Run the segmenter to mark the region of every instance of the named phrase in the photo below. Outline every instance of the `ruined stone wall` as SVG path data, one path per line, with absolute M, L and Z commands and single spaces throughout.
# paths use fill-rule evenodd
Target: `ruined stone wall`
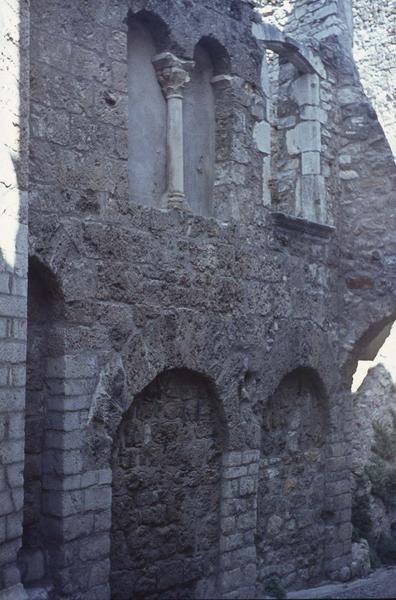
M 66 410 L 58 436 L 68 448 L 67 456 L 55 450 L 59 466 L 48 489 L 49 516 L 57 521 L 62 547 L 57 559 L 55 584 L 70 599 L 80 594 L 109 598 L 109 570 L 113 570 L 112 585 L 118 587 L 119 561 L 115 543 L 110 566 L 111 450 L 119 444 L 118 425 L 134 398 L 164 370 L 185 367 L 213 380 L 230 432 L 221 456 L 221 492 L 218 567 L 215 574 L 215 594 L 224 597 L 231 593 L 254 594 L 256 563 L 255 541 L 260 429 L 253 408 L 259 400 L 263 413 L 268 395 L 288 372 L 300 366 L 316 368 L 330 392 L 336 383 L 322 364 L 319 349 L 324 343 L 335 354 L 337 298 L 334 264 L 335 241 L 330 228 L 279 220 L 264 221 L 269 208 L 263 205 L 261 186 L 262 149 L 267 147 L 264 126 L 254 127 L 265 119 L 260 82 L 262 50 L 251 34 L 252 21 L 247 6 L 199 5 L 188 19 L 163 3 L 147 3 L 167 24 L 171 33 L 169 49 L 191 59 L 195 44 L 210 31 L 230 56 L 232 80 L 215 94 L 222 102 L 215 121 L 221 136 L 217 138 L 214 191 L 223 211 L 218 220 L 142 207 L 127 195 L 127 29 L 124 23 L 128 10 L 124 3 L 113 3 L 110 12 L 100 3 L 70 12 L 63 3 L 51 5 L 35 0 L 32 4 L 32 64 L 31 243 L 34 254 L 54 271 L 65 298 L 64 365 L 56 368 L 66 379 L 63 401 L 58 403 L 59 419 Z M 325 503 L 332 516 L 326 527 L 328 554 L 325 571 L 336 576 L 348 560 L 348 474 L 334 463 L 334 476 Z M 333 394 L 327 442 L 337 456 L 344 452 L 338 398 Z M 113 491 L 122 490 L 126 480 L 116 466 Z M 81 438 L 86 447 L 81 459 Z
M 370 2 L 365 2 L 361 0 L 354 0 L 353 5 L 354 29 L 354 58 L 357 64 L 361 81 L 365 92 L 370 99 L 386 135 L 394 156 L 396 156 L 396 76 L 395 17 L 396 5 L 393 0 Z
M 342 256 L 346 320 L 342 324 L 346 342 L 345 351 L 353 350 L 350 375 L 354 372 L 356 361 L 365 354 L 366 348 L 395 318 L 395 309 L 392 297 L 395 287 L 396 240 L 394 234 L 395 221 L 396 173 L 391 149 L 369 100 L 364 93 L 356 67 L 350 58 L 346 56 L 338 62 L 339 78 L 338 100 L 341 111 L 341 134 L 339 139 L 340 147 L 338 159 L 342 184 L 341 202 L 342 212 L 341 226 L 343 251 Z M 373 359 L 380 346 L 380 340 L 373 355 L 364 358 Z M 346 316 L 353 315 L 353 321 Z
M 381 563 L 394 563 L 396 558 L 394 541 L 396 524 L 395 487 L 396 472 L 395 467 L 396 396 L 394 383 L 391 375 L 381 363 L 369 370 L 364 381 L 353 397 L 354 420 L 353 453 L 352 469 L 353 475 L 353 504 L 352 521 L 354 528 L 354 541 L 370 548 L 371 568 Z
M 354 406 L 355 434 L 353 442 L 353 469 L 359 472 L 370 462 L 372 447 L 375 442 L 375 438 L 373 424 L 378 423 L 382 426 L 388 427 L 392 426 L 391 410 L 396 408 L 394 384 L 390 375 L 383 365 L 379 364 L 369 371 L 364 381 L 361 386 L 354 395 Z
M 298 40 L 306 38 L 312 40 L 317 43 L 331 36 L 341 38 L 350 45 L 352 37 L 352 17 L 351 4 L 349 0 L 290 0 L 286 2 L 282 0 L 253 0 L 257 10 L 263 19 L 277 26 L 286 34 Z
M 52 282 L 62 309 L 46 321 L 44 344 L 37 326 L 44 303 L 39 294 L 31 295 L 28 366 L 38 377 L 28 379 L 28 400 L 44 387 L 47 416 L 36 423 L 42 443 L 35 451 L 27 444 L 26 491 L 36 475 L 28 472 L 32 454 L 41 455 L 41 521 L 46 534 L 43 556 L 51 565 L 50 585 L 58 599 L 108 600 L 112 592 L 120 595 L 120 579 L 133 581 L 136 574 L 122 562 L 117 542 L 126 530 L 130 555 L 147 565 L 150 546 L 142 520 L 154 518 L 148 500 L 137 510 L 140 497 L 129 483 L 128 450 L 141 461 L 157 456 L 172 473 L 172 447 L 159 453 L 151 431 L 169 429 L 180 442 L 186 430 L 191 433 L 181 446 L 189 464 L 195 444 L 202 449 L 202 463 L 191 470 L 204 485 L 197 491 L 210 505 L 210 523 L 203 521 L 193 498 L 180 497 L 174 521 L 177 541 L 162 566 L 168 578 L 165 586 L 157 572 L 142 586 L 163 586 L 164 598 L 172 587 L 200 597 L 254 597 L 259 566 L 260 591 L 266 584 L 266 565 L 256 560 L 262 551 L 256 534 L 264 529 L 262 489 L 273 504 L 273 492 L 266 484 L 272 457 L 279 462 L 285 484 L 300 477 L 298 484 L 318 500 L 317 524 L 306 523 L 297 501 L 295 522 L 285 515 L 285 524 L 293 527 L 294 553 L 304 554 L 309 544 L 307 564 L 290 560 L 288 572 L 278 572 L 286 585 L 299 586 L 322 576 L 345 579 L 350 575 L 351 535 L 350 437 L 351 399 L 345 391 L 345 365 L 365 328 L 395 309 L 390 266 L 392 249 L 385 235 L 390 224 L 392 173 L 376 121 L 366 108 L 351 59 L 337 37 L 304 53 L 293 46 L 294 58 L 281 74 L 291 102 L 291 88 L 320 79 L 320 89 L 302 85 L 294 100 L 298 118 L 285 128 L 297 175 L 326 179 L 326 219 L 312 219 L 312 214 L 281 213 L 268 201 L 269 113 L 270 90 L 266 84 L 263 38 L 248 3 L 205 0 L 199 3 L 140 0 L 89 3 L 31 0 L 31 75 L 29 240 L 32 262 L 43 280 Z M 158 53 L 170 52 L 178 59 L 193 59 L 197 44 L 203 43 L 215 75 L 211 82 L 215 103 L 215 144 L 211 209 L 173 210 L 128 193 L 134 161 L 128 160 L 131 136 L 138 156 L 140 114 L 128 80 L 128 11 L 138 14 Z M 303 424 L 294 428 L 304 450 L 304 462 L 291 450 L 290 458 L 282 449 L 288 441 L 288 426 L 273 427 L 266 447 L 264 420 L 271 414 L 275 423 L 288 421 L 296 390 L 280 383 L 299 368 L 308 374 L 298 401 Z M 197 521 L 207 528 L 189 554 L 197 571 L 191 584 L 186 555 L 179 558 L 177 549 L 196 535 Z M 301 173 L 304 153 L 320 154 L 320 173 Z M 15 577 L 15 552 L 21 546 L 22 510 L 12 507 L 20 536 L 7 557 Z M 372 225 L 380 176 L 386 180 L 378 227 Z M 187 156 L 185 169 L 200 167 L 201 141 Z M 323 561 L 318 572 L 311 568 L 312 547 L 323 543 Z M 282 550 L 264 547 L 265 559 L 278 569 Z M 191 136 L 200 118 L 186 110 L 183 126 Z M 171 555 L 183 562 L 183 581 L 173 579 Z M 189 375 L 163 389 L 158 383 L 179 370 Z M 195 409 L 170 425 L 172 405 L 178 411 L 190 404 Z M 165 522 L 170 527 L 169 495 L 163 478 Z M 136 557 L 134 521 L 145 546 Z M 30 507 L 39 506 L 26 494 L 24 540 Z M 227 434 L 220 436 L 214 418 L 218 409 Z M 153 397 L 160 411 L 151 414 L 148 406 Z M 302 202 L 316 198 L 308 190 L 300 196 Z M 187 505 L 197 517 L 186 524 Z M 201 184 L 207 166 L 193 175 Z M 211 562 L 209 582 L 201 574 Z M 373 157 L 379 179 L 368 166 Z M 302 148 L 313 136 L 318 145 Z M 23 439 L 17 445 L 23 465 Z M 318 405 L 326 398 L 325 417 Z M 374 246 L 381 246 L 380 258 L 373 254 Z M 33 422 L 27 418 L 28 442 Z M 25 586 L 37 579 L 24 575 Z M 371 254 L 363 254 L 366 237 Z M 209 555 L 200 550 L 211 541 Z M 306 432 L 312 429 L 317 433 L 313 441 Z M 359 106 L 349 99 L 358 93 Z M 27 246 L 20 247 L 26 262 Z
M 27 166 L 28 122 L 28 11 L 26 2 L 6 2 L 1 3 L 0 33 L 2 41 L 0 60 L 1 91 L 0 96 L 1 133 L 0 140 L 0 367 L 0 589 L 8 589 L 4 596 L 6 600 L 13 600 L 22 597 L 22 589 L 19 585 L 20 577 L 16 564 L 17 553 L 21 544 L 23 496 L 24 406 L 26 338 L 27 249 L 27 205 L 28 171 Z

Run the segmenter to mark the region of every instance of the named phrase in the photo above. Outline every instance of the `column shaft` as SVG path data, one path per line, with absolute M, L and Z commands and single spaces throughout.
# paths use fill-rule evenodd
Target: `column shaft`
M 190 79 L 189 72 L 194 68 L 194 62 L 179 59 L 170 53 L 164 53 L 155 57 L 153 61 L 162 90 L 167 100 L 167 207 L 184 210 L 190 210 L 186 201 L 184 191 L 184 161 L 183 138 L 183 89 Z

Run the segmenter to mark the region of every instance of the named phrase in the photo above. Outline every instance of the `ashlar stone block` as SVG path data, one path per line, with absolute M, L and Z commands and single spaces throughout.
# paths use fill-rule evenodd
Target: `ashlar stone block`
M 271 152 L 271 142 L 270 125 L 265 120 L 255 124 L 253 135 L 258 151 L 264 154 L 269 155 Z
M 324 109 L 316 106 L 307 105 L 302 107 L 301 114 L 301 119 L 306 120 L 318 121 L 323 124 L 327 123 L 328 118 L 327 113 Z
M 288 131 L 287 130 L 286 138 L 287 150 L 290 155 L 296 155 L 305 152 L 321 152 L 321 132 L 320 123 L 313 121 L 306 121 L 300 123 L 294 128 Z
M 304 152 L 301 156 L 301 161 L 302 175 L 318 175 L 321 173 L 320 156 L 320 152 Z
M 296 209 L 297 216 L 316 222 L 324 222 L 324 204 L 326 192 L 324 177 L 319 175 L 303 175 L 299 180 L 297 185 L 296 200 Z
M 318 75 L 314 74 L 304 74 L 293 82 L 291 90 L 291 96 L 299 106 L 310 105 L 318 106 L 320 102 L 320 84 Z

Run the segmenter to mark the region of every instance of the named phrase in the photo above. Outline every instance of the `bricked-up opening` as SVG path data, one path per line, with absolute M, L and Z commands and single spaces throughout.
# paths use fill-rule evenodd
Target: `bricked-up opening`
M 269 578 L 277 576 L 285 588 L 296 587 L 319 581 L 324 576 L 324 545 L 325 523 L 324 519 L 325 487 L 325 448 L 327 420 L 327 406 L 322 385 L 313 371 L 305 369 L 297 369 L 284 378 L 269 401 L 263 416 L 258 502 L 257 546 L 259 584 L 265 588 Z
M 143 598 L 194 598 L 213 597 L 215 591 L 219 546 L 219 516 L 221 461 L 225 437 L 224 422 L 214 389 L 204 377 L 187 370 L 172 370 L 161 374 L 135 398 L 120 427 L 114 444 L 113 463 L 112 540 L 111 553 L 112 570 L 111 583 L 113 600 L 127 600 Z
M 132 202 L 147 206 L 160 207 L 162 197 L 166 188 L 166 101 L 160 87 L 152 60 L 164 43 L 166 36 L 166 28 L 164 23 L 145 11 L 132 16 L 128 19 L 128 94 L 129 118 L 128 149 L 129 195 Z
M 60 292 L 55 278 L 49 269 L 33 258 L 29 261 L 28 284 L 27 369 L 26 396 L 25 445 L 23 538 L 22 548 L 19 554 L 19 565 L 23 582 L 26 587 L 40 585 L 51 588 L 50 580 L 52 574 L 49 565 L 51 553 L 54 549 L 54 541 L 51 537 L 51 533 L 44 521 L 46 517 L 46 507 L 48 499 L 45 478 L 48 473 L 48 464 L 51 460 L 51 451 L 48 447 L 49 411 L 50 396 L 49 381 L 47 374 L 47 362 L 49 357 L 61 352 L 61 344 L 54 328 L 56 322 L 61 318 L 63 305 Z

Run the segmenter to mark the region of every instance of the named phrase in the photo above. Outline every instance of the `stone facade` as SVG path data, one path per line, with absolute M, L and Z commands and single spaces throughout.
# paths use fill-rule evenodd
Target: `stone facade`
M 207 0 L 104 0 L 90 1 L 4 0 L 5 43 L 0 63 L 6 82 L 0 101 L 9 127 L 1 140 L 5 161 L 0 216 L 0 599 L 15 600 L 36 594 L 56 600 L 102 600 L 147 597 L 233 598 L 262 596 L 268 579 L 276 575 L 284 586 L 301 587 L 324 578 L 347 579 L 351 572 L 351 496 L 352 374 L 358 361 L 396 317 L 395 167 L 388 143 L 361 85 L 353 56 L 350 2 Z

